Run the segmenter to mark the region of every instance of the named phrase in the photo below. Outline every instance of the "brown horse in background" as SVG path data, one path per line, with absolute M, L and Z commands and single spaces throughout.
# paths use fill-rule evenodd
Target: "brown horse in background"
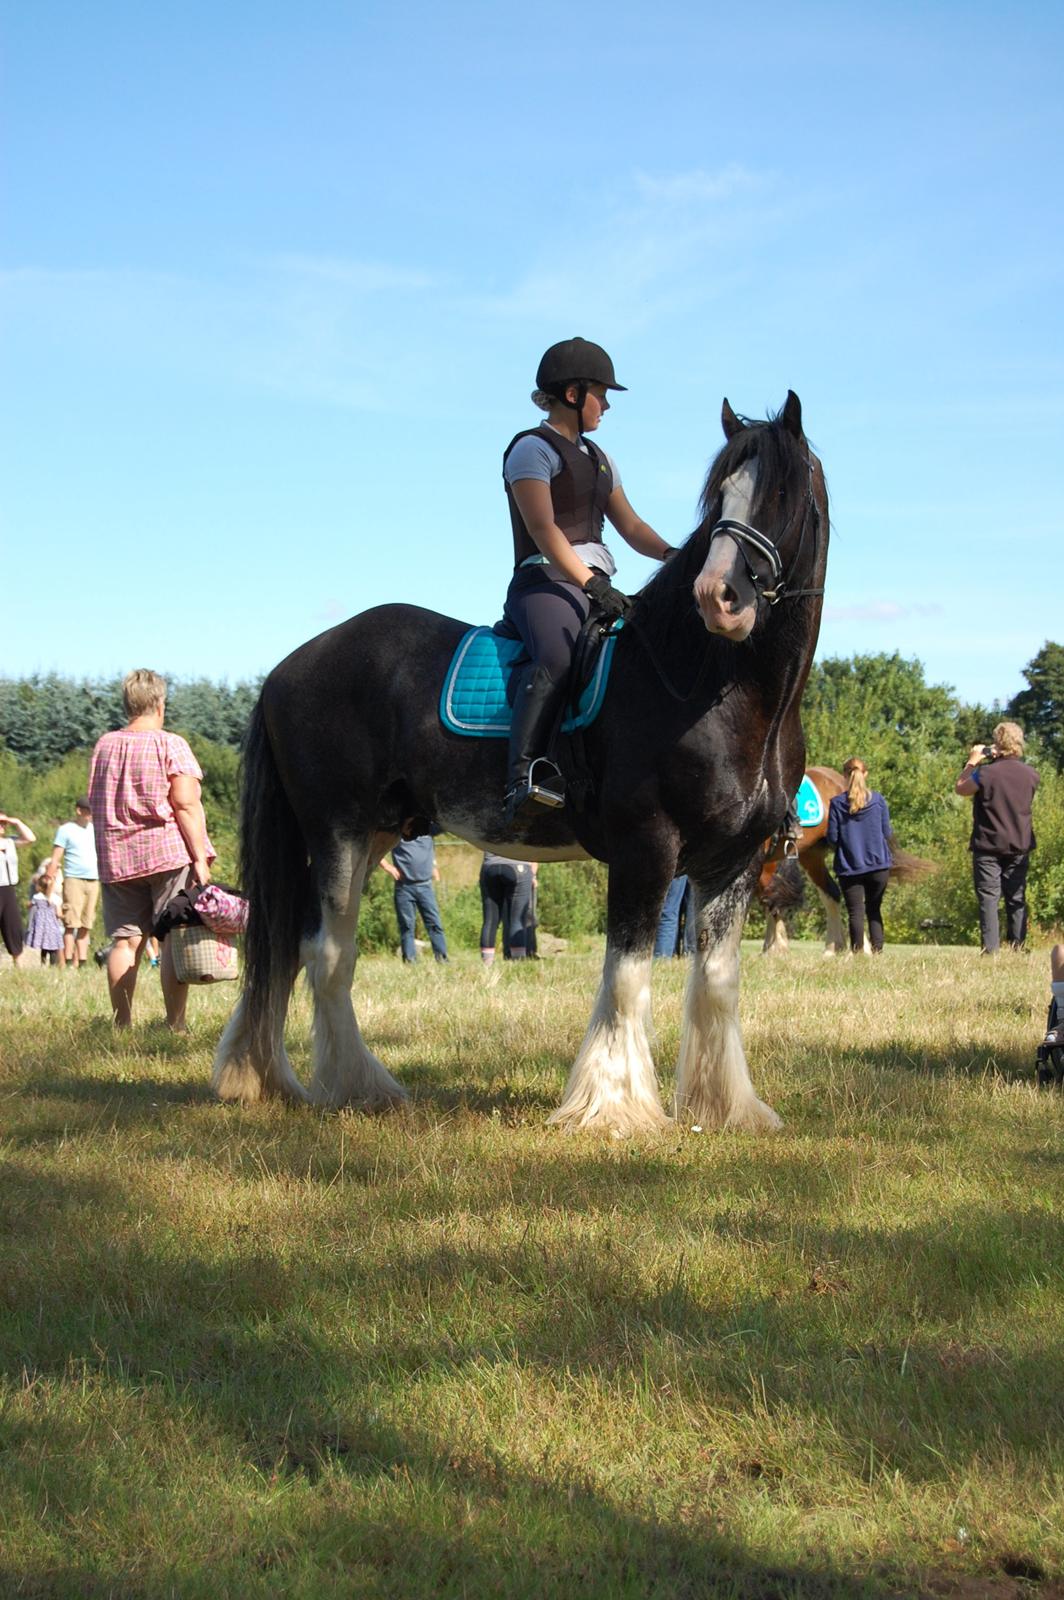
M 766 912 L 766 929 L 762 949 L 763 953 L 785 952 L 789 942 L 784 914 L 802 905 L 803 889 L 800 867 L 816 888 L 827 915 L 825 955 L 842 954 L 850 947 L 841 909 L 841 892 L 827 865 L 830 847 L 827 843 L 828 811 L 831 798 L 846 791 L 847 785 L 842 773 L 829 767 L 813 766 L 806 769 L 806 776 L 823 801 L 823 817 L 817 825 L 800 828 L 794 844 L 780 836 L 766 842 L 766 851 L 756 893 Z M 891 882 L 911 882 L 936 869 L 934 864 L 892 846 Z

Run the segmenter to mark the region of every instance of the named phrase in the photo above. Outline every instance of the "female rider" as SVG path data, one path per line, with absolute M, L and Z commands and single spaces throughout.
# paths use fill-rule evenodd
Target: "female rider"
M 616 382 L 612 360 L 603 348 L 579 337 L 551 345 L 539 364 L 532 401 L 547 414 L 545 423 L 516 435 L 504 453 L 503 472 L 513 528 L 515 567 L 503 614 L 523 642 L 528 659 L 516 668 L 505 800 L 507 819 L 534 814 L 534 802 L 556 807 L 565 803 L 561 775 L 544 754 L 564 693 L 576 639 L 593 603 L 608 618 L 622 617 L 632 603 L 610 583 L 617 567 L 601 536 L 605 518 L 637 552 L 662 561 L 674 552 L 630 506 L 612 457 L 584 436 L 596 430 L 609 405 L 606 392 L 626 388 Z

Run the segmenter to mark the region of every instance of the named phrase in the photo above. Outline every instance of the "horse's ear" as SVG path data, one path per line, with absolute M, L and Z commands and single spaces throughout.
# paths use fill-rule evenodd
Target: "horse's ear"
M 728 399 L 724 398 L 722 406 L 721 420 L 723 429 L 726 439 L 730 440 L 738 433 L 742 431 L 742 424 L 730 405 Z
M 787 398 L 781 414 L 781 420 L 785 428 L 799 439 L 803 438 L 801 404 L 798 396 L 793 391 L 788 390 Z

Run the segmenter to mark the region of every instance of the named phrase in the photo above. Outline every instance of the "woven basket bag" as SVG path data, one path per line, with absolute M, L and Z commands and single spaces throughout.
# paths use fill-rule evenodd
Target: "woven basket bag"
M 199 984 L 236 979 L 239 975 L 239 961 L 235 936 L 215 933 L 205 926 L 192 926 L 174 928 L 169 936 L 173 959 L 175 974 L 179 982 Z

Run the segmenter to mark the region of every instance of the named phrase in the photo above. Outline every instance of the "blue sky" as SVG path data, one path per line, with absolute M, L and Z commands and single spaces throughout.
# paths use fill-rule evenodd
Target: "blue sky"
M 3 0 L 3 376 L 0 422 L 5 606 L 0 672 L 112 673 L 147 664 L 180 676 L 252 677 L 331 623 L 382 601 L 404 599 L 477 622 L 498 616 L 512 557 L 499 460 L 510 435 L 538 419 L 527 399 L 542 348 L 576 332 L 607 345 L 625 385 L 601 431 L 636 509 L 672 542 L 689 533 L 706 470 L 720 443 L 720 399 L 760 416 L 795 389 L 829 479 L 834 529 L 820 655 L 899 649 L 969 699 L 1008 698 L 1045 638 L 1060 639 L 1063 369 L 1061 327 L 1064 10 L 1048 4 L 630 4 L 385 4 L 240 0 L 166 8 L 111 0 Z M 650 566 L 621 548 L 619 582 L 636 588 Z

